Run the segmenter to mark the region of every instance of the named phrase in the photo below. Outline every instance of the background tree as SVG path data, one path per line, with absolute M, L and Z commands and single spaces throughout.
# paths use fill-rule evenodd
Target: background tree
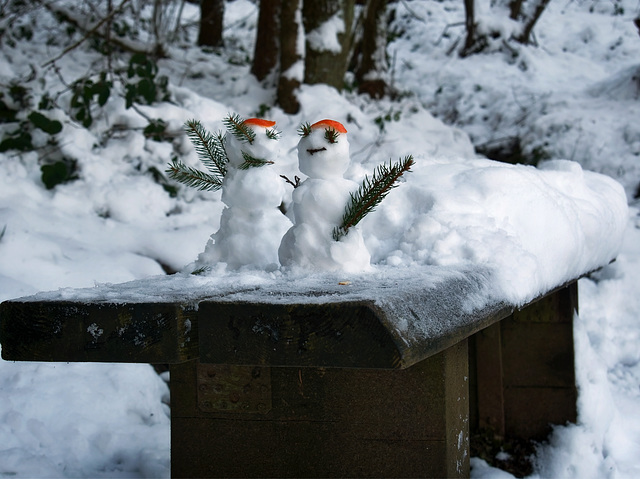
M 387 85 L 386 77 L 388 69 L 387 52 L 387 25 L 388 21 L 387 6 L 387 0 L 368 0 L 365 5 L 365 9 L 363 14 L 362 33 L 358 58 L 355 74 L 359 92 L 368 94 L 373 98 L 380 98 L 384 96 Z
M 281 0 L 280 25 L 280 73 L 278 78 L 277 97 L 277 103 L 287 113 L 297 113 L 300 107 L 295 93 L 304 79 L 304 33 L 301 28 L 302 6 L 302 0 Z
M 481 42 L 478 39 L 477 30 L 477 26 L 475 18 L 475 0 L 464 0 L 465 14 L 465 25 L 466 35 L 464 44 L 460 54 L 461 56 L 465 56 L 481 51 L 483 47 Z
M 308 84 L 324 83 L 333 86 L 338 89 L 342 89 L 350 55 L 353 39 L 352 30 L 355 0 L 305 0 L 303 4 L 303 19 L 306 45 L 305 50 L 305 71 L 304 82 Z
M 224 5 L 224 0 L 200 0 L 200 6 L 201 12 L 200 27 L 198 39 L 198 45 L 202 46 L 219 47 L 223 46 L 223 27 Z
M 280 20 L 282 0 L 261 0 L 260 4 L 254 56 L 251 72 L 259 81 L 264 80 L 278 65 L 279 53 Z
M 459 55 L 466 56 L 488 50 L 492 45 L 498 44 L 500 48 L 506 45 L 510 49 L 506 42 L 513 40 L 525 44 L 532 43 L 532 33 L 535 25 L 551 0 L 512 0 L 505 4 L 499 1 L 492 5 L 492 13 L 499 15 L 498 11 L 503 9 L 509 12 L 509 17 L 520 24 L 520 28 L 513 32 L 509 38 L 503 38 L 503 32 L 491 29 L 487 26 L 479 25 L 475 15 L 475 0 L 464 0 L 466 37 Z
M 514 38 L 521 43 L 526 44 L 531 43 L 531 36 L 534 27 L 550 0 L 513 0 L 510 4 L 510 18 L 522 22 L 522 30 L 520 34 Z

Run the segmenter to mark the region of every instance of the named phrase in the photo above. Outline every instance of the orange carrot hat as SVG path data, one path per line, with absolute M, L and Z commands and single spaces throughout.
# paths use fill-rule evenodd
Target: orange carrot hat
M 337 121 L 328 119 L 324 119 L 315 123 L 311 125 L 311 129 L 324 128 L 329 128 L 346 135 L 347 131 L 343 124 Z
M 276 125 L 276 121 L 268 120 L 257 118 L 248 118 L 242 123 L 246 125 L 265 127 L 263 128 L 270 128 Z

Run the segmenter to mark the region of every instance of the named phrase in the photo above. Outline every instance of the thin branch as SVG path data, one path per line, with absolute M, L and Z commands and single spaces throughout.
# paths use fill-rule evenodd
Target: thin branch
M 298 187 L 300 184 L 301 180 L 298 176 L 294 176 L 294 181 L 290 180 L 286 175 L 280 175 L 280 177 L 284 179 L 288 184 L 292 185 L 294 189 Z
M 122 0 L 119 6 L 96 24 L 96 25 L 85 33 L 85 36 L 75 43 L 66 48 L 56 57 L 43 64 L 42 67 L 45 67 L 55 62 L 79 46 L 91 36 L 97 33 L 98 29 L 105 23 L 111 20 L 125 5 L 130 0 Z M 62 14 L 60 11 L 53 9 L 49 3 L 45 3 L 44 6 L 53 13 Z M 77 23 L 76 21 L 65 15 L 66 20 L 72 23 Z

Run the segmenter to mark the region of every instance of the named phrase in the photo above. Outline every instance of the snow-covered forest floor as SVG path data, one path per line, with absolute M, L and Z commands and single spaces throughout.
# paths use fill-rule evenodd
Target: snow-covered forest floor
M 638 0 L 551 2 L 534 30 L 537 46 L 512 45 L 462 59 L 448 52 L 463 36 L 463 1 L 396 1 L 389 50 L 394 98 L 375 101 L 346 90 L 341 94 L 325 86 L 304 86 L 300 92 L 301 112 L 290 116 L 272 106 L 274 89 L 259 83 L 249 74 L 257 17 L 256 6 L 248 0 L 227 3 L 224 52 L 194 48 L 198 10 L 186 4 L 182 23 L 194 22 L 168 50 L 169 58 L 159 61 L 157 77 L 167 75 L 168 83 L 152 104 L 125 108 L 126 72 L 115 78 L 103 107 L 98 104 L 106 84 L 99 84 L 99 72 L 127 68 L 129 56 L 105 58 L 86 42 L 55 61 L 56 68 L 42 66 L 82 37 L 41 8 L 18 18 L 0 18 L 4 33 L 0 55 L 0 86 L 5 104 L 16 108 L 24 102 L 17 119 L 25 121 L 35 150 L 22 152 L 11 149 L 0 153 L 0 300 L 66 287 L 88 287 L 102 283 L 116 283 L 178 271 L 196 258 L 218 227 L 223 206 L 219 195 L 176 187 L 161 174 L 174 154 L 195 167 L 199 162 L 181 127 L 186 119 L 199 118 L 212 132 L 222 128 L 221 120 L 230 112 L 276 119 L 286 157 L 277 167 L 289 175 L 295 163 L 296 130 L 302 122 L 334 117 L 348 124 L 355 177 L 383 162 L 409 154 L 441 158 L 474 158 L 478 151 L 516 154 L 521 160 L 570 159 L 590 170 L 612 176 L 624 186 L 630 207 L 627 232 L 617 261 L 579 284 L 580 314 L 575 323 L 579 409 L 578 424 L 557 426 L 549 440 L 536 449 L 533 477 L 628 478 L 640 477 L 640 290 L 640 220 L 637 196 L 640 179 L 640 38 L 632 20 L 640 14 Z M 0 477 L 168 477 L 170 472 L 168 388 L 150 365 L 12 363 L 0 361 Z M 84 129 L 81 116 L 70 118 L 71 84 L 89 74 L 96 85 L 91 101 L 92 124 Z M 26 119 L 35 110 L 61 122 L 62 132 L 49 134 L 37 126 L 38 118 Z M 472 459 L 472 477 L 512 477 L 478 459 Z M 162 142 L 145 135 L 143 130 L 157 118 L 166 122 Z M 498 17 L 486 10 L 482 18 L 502 28 Z M 0 123 L 4 137 L 15 130 L 15 124 Z

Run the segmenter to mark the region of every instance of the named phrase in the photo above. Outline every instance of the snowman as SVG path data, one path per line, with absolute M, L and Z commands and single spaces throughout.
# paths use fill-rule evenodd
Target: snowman
M 364 243 L 360 230 L 354 227 L 338 241 L 333 239 L 333 231 L 341 225 L 345 208 L 349 201 L 351 193 L 358 189 L 358 184 L 343 177 L 350 164 L 349 146 L 346 128 L 339 122 L 332 120 L 323 120 L 309 126 L 303 126 L 301 130 L 302 137 L 298 145 L 299 170 L 308 177 L 294 190 L 292 197 L 293 205 L 294 224 L 284 235 L 278 252 L 280 261 L 283 266 L 293 269 L 298 268 L 322 271 L 342 271 L 354 273 L 370 269 L 370 255 Z
M 291 225 L 291 221 L 279 209 L 285 196 L 286 191 L 284 183 L 271 166 L 277 156 L 277 135 L 274 121 L 252 118 L 243 121 L 237 117 L 229 117 L 225 123 L 232 134 L 226 135 L 225 142 L 225 151 L 228 157 L 227 170 L 222 186 L 222 201 L 226 205 L 222 213 L 219 230 L 213 234 L 205 249 L 196 262 L 196 268 L 209 266 L 218 263 L 226 263 L 227 269 L 236 270 L 243 267 L 251 267 L 272 271 L 279 267 L 278 256 L 278 248 L 282 237 Z

